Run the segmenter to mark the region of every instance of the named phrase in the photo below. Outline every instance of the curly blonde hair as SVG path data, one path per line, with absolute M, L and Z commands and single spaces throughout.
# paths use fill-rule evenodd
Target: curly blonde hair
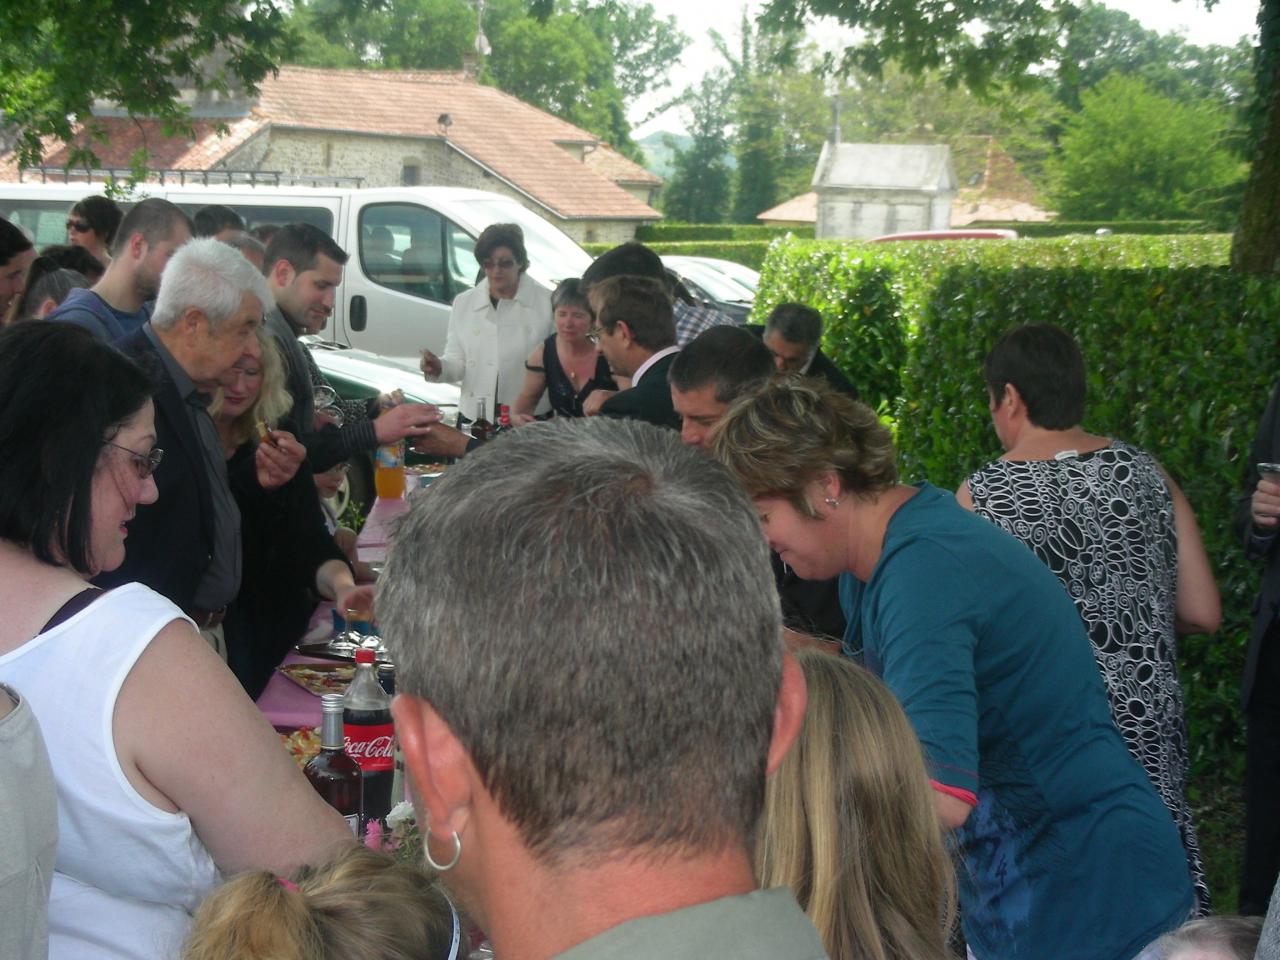
M 892 437 L 870 408 L 829 387 L 824 381 L 796 376 L 773 378 L 758 390 L 746 394 L 731 405 L 710 436 L 710 451 L 735 475 L 751 497 L 774 497 L 786 500 L 803 515 L 814 519 L 819 515 L 805 493 L 808 487 L 828 474 L 836 474 L 843 490 L 856 497 L 873 498 L 898 482 Z
M 761 887 L 788 886 L 819 932 L 832 960 L 947 960 L 947 941 L 956 910 L 953 867 L 935 809 L 921 749 L 902 708 L 881 681 L 853 662 L 820 652 L 802 650 L 794 653 L 807 681 L 808 699 L 801 733 L 777 771 L 767 779 L 765 808 L 754 856 Z
M 233 877 L 209 895 L 198 909 L 180 960 L 443 960 L 450 955 L 455 919 L 453 908 L 437 882 L 423 872 L 395 861 L 390 855 L 353 844 L 321 867 L 303 867 L 291 877 L 292 889 L 268 871 L 253 871 Z
M 273 426 L 293 407 L 293 399 L 287 388 L 285 362 L 274 335 L 260 325 L 255 332 L 259 343 L 262 381 L 258 394 L 253 403 L 230 424 L 229 437 L 236 447 L 256 438 L 255 424 L 262 420 Z M 217 418 L 223 401 L 222 393 L 219 389 L 209 409 L 210 416 Z M 299 431 L 307 429 L 310 424 L 293 424 L 294 428 Z

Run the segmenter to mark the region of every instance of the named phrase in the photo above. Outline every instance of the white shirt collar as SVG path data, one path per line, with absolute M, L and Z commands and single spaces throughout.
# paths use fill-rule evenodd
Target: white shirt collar
M 672 345 L 651 355 L 631 376 L 631 380 L 632 386 L 637 385 L 643 376 L 656 362 L 669 355 L 679 352 L 680 347 L 676 345 Z

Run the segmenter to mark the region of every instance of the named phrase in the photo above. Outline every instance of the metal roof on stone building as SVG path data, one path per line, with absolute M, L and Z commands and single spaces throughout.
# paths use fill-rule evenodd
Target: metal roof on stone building
M 863 190 L 941 192 L 957 190 L 956 178 L 951 166 L 949 148 L 944 145 L 833 143 L 827 141 L 823 146 L 812 180 L 812 186 L 819 191 L 832 188 Z

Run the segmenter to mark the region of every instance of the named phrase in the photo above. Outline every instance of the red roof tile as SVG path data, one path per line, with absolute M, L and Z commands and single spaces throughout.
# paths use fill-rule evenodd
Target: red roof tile
M 282 66 L 277 77 L 264 79 L 255 115 L 277 126 L 362 132 L 387 136 L 441 138 L 437 117 L 448 112 L 452 122 L 447 131 L 447 141 L 563 218 L 656 219 L 661 215 L 570 154 L 557 143 L 598 143 L 598 138 L 493 87 L 478 84 L 460 72 L 337 70 Z

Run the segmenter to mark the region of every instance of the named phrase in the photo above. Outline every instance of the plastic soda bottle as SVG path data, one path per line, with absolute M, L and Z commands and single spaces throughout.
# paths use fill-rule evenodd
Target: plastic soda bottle
M 375 454 L 374 487 L 377 497 L 387 499 L 403 498 L 405 494 L 405 443 L 403 439 L 377 447 Z

